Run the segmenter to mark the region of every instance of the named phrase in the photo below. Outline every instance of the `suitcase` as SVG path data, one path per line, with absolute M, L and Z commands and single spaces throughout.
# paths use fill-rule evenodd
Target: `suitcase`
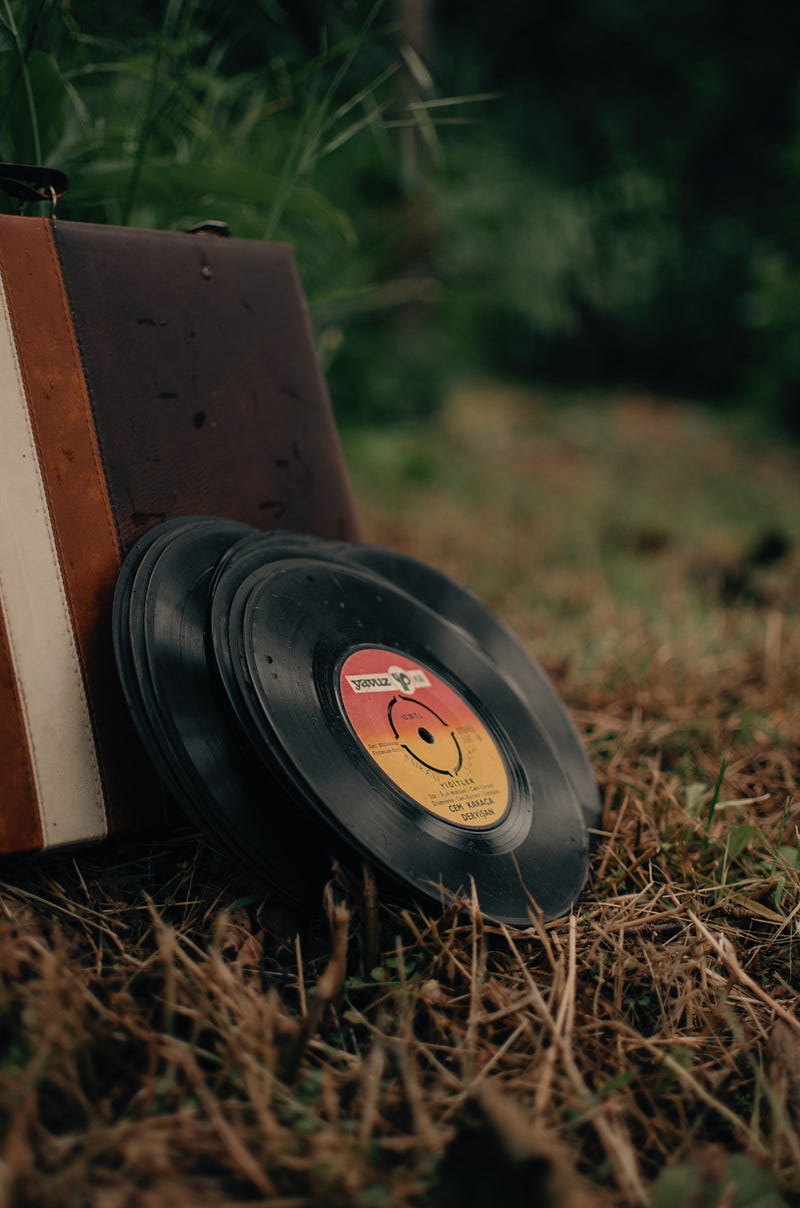
M 263 528 L 283 527 L 331 538 L 358 539 L 357 521 L 339 442 L 291 249 L 285 246 L 204 235 L 129 229 L 28 217 L 0 217 L 0 854 L 26 852 L 98 839 L 108 834 L 154 826 L 165 816 L 162 795 L 127 716 L 116 676 L 110 634 L 111 599 L 124 553 L 149 526 L 181 514 L 221 515 Z

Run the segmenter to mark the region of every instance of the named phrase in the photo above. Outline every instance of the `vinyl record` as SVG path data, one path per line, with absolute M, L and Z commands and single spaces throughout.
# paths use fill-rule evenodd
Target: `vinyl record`
M 147 586 L 152 568 L 163 549 L 176 533 L 193 528 L 197 518 L 178 518 L 156 526 L 143 535 L 124 559 L 116 584 L 112 607 L 112 641 L 120 682 L 127 705 L 136 729 L 165 786 L 173 797 L 178 797 L 180 790 L 173 776 L 162 731 L 157 720 L 157 710 L 149 678 L 149 669 L 144 649 L 143 612 Z
M 487 654 L 500 672 L 515 684 L 551 741 L 579 801 L 587 827 L 596 828 L 600 825 L 601 805 L 598 789 L 582 740 L 564 704 L 546 673 L 511 630 L 476 597 L 439 570 L 406 554 L 373 545 L 342 545 L 339 556 L 379 574 L 455 625 Z
M 195 577 L 195 562 L 206 563 L 209 549 L 217 556 L 248 531 L 246 526 L 211 517 L 192 517 L 174 526 L 150 547 L 134 580 L 131 601 L 130 619 L 133 662 L 136 677 L 156 739 L 156 758 L 160 766 L 165 764 L 173 784 L 177 783 L 177 797 L 196 821 L 201 821 L 193 795 L 188 789 L 181 759 L 174 740 L 174 719 L 164 700 L 166 677 L 172 673 L 170 658 L 174 655 L 185 627 L 182 612 Z M 153 628 L 158 628 L 159 637 L 167 630 L 170 639 L 154 650 Z M 204 604 L 203 600 L 200 641 L 204 632 Z M 212 568 L 217 559 L 212 555 Z M 190 554 L 187 567 L 186 551 Z
M 286 793 L 276 774 L 279 769 L 257 762 L 242 742 L 225 711 L 209 664 L 206 637 L 209 583 L 218 561 L 238 538 L 253 532 L 245 526 L 211 519 L 174 535 L 163 549 L 150 574 L 143 620 L 144 642 L 159 724 L 163 729 L 169 764 L 179 787 L 179 800 L 233 857 L 235 861 L 260 877 L 284 897 L 305 906 L 318 897 L 319 889 L 329 871 L 329 862 L 305 829 L 294 824 L 293 816 L 282 813 Z
M 131 551 L 118 578 L 113 607 L 114 646 L 121 683 L 136 728 L 168 791 L 195 824 L 208 833 L 235 864 L 247 869 L 289 901 L 306 908 L 319 897 L 320 888 L 330 871 L 330 858 L 314 846 L 313 835 L 295 833 L 290 821 L 274 827 L 275 800 L 284 801 L 286 792 L 254 757 L 231 725 L 206 654 L 207 589 L 219 559 L 242 536 L 260 535 L 249 526 L 213 517 L 186 517 L 165 523 L 149 531 Z
M 238 583 L 265 563 L 277 561 L 296 551 L 308 557 L 327 558 L 363 566 L 389 581 L 459 628 L 468 640 L 476 643 L 523 696 L 552 745 L 577 796 L 587 828 L 596 828 L 600 825 L 601 804 L 597 785 L 582 740 L 567 710 L 547 674 L 508 627 L 475 596 L 439 570 L 411 556 L 378 546 L 326 541 L 322 539 L 278 530 L 266 533 L 254 533 L 236 544 L 222 560 L 215 577 L 216 616 L 228 617 Z M 215 652 L 228 693 L 242 725 L 249 728 L 249 714 L 242 707 L 241 688 L 233 672 L 234 662 L 241 662 L 241 626 L 227 623 L 213 626 L 214 641 L 220 643 Z
M 563 912 L 573 903 L 586 878 L 588 853 L 586 830 L 578 801 L 539 721 L 510 683 L 464 633 L 405 592 L 370 571 L 335 560 L 326 561 L 301 555 L 269 563 L 237 579 L 232 594 L 223 574 L 216 579 L 211 610 L 214 650 L 237 651 L 227 668 L 238 683 L 237 709 L 248 713 L 247 732 L 253 749 L 267 769 L 277 764 L 292 792 L 285 808 L 304 817 L 310 806 L 320 825 L 416 893 L 438 899 L 476 887 L 482 908 L 492 917 L 520 925 L 527 921 L 528 892 L 549 917 Z M 227 623 L 227 644 L 220 635 Z

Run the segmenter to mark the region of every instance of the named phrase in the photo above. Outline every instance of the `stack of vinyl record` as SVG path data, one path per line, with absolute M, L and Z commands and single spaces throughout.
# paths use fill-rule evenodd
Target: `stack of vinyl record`
M 580 738 L 549 679 L 510 631 L 471 594 L 422 561 L 383 548 L 332 542 L 286 531 L 261 532 L 223 518 L 187 517 L 152 528 L 134 547 L 122 567 L 113 605 L 114 644 L 122 685 L 137 730 L 171 794 L 231 857 L 288 900 L 306 909 L 317 901 L 333 855 L 349 863 L 364 859 L 424 904 L 475 891 L 487 916 L 516 925 L 527 924 L 531 900 L 550 918 L 570 908 L 586 881 L 590 828 L 598 824 L 599 797 Z

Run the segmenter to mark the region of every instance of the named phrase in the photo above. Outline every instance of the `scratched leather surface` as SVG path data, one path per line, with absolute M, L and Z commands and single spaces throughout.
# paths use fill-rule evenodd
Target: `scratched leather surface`
M 222 515 L 264 528 L 282 527 L 334 538 L 357 539 L 358 531 L 352 497 L 291 249 L 286 246 L 227 238 L 57 222 L 55 236 L 85 371 L 113 510 L 123 552 L 152 524 L 179 514 Z

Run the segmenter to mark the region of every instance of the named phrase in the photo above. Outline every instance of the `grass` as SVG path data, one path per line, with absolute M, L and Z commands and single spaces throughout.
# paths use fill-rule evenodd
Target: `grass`
M 513 932 L 484 918 L 471 900 L 429 918 L 408 902 L 378 899 L 373 881 L 337 870 L 317 917 L 297 924 L 190 832 L 6 865 L 0 874 L 0 1202 L 43 1206 L 224 1204 L 404 1206 L 695 1204 L 774 1207 L 800 1198 L 800 1110 L 798 753 L 800 670 L 798 453 L 747 439 L 696 409 L 631 396 L 561 399 L 557 409 L 510 387 L 458 390 L 439 421 L 421 430 L 348 433 L 347 453 L 368 537 L 426 557 L 474 588 L 513 625 L 547 666 L 585 735 L 603 794 L 604 818 L 589 885 L 571 917 Z

